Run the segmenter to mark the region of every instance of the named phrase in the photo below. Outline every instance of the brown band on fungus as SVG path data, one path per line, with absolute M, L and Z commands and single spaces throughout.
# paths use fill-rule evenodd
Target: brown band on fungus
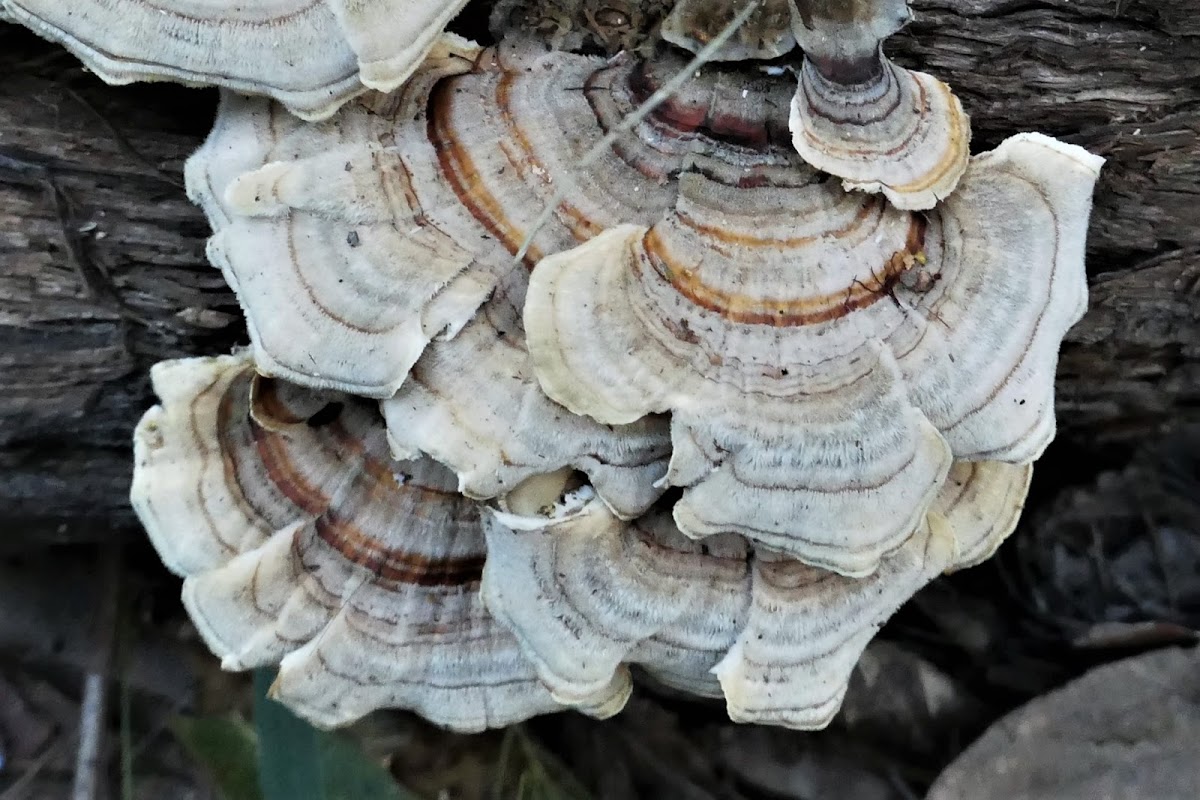
M 930 209 L 952 192 L 968 163 L 969 119 L 947 85 L 929 75 L 896 66 L 883 53 L 881 42 L 902 28 L 912 16 L 905 0 L 856 0 L 845 5 L 829 0 L 797 0 L 799 12 L 795 25 L 797 40 L 806 53 L 789 123 L 797 153 L 815 167 L 843 179 L 846 188 L 883 193 L 896 207 L 907 210 Z
M 517 73 L 507 71 L 499 79 L 496 85 L 495 101 L 506 129 L 510 134 L 516 148 L 502 140 L 497 144 L 505 153 L 509 162 L 528 185 L 539 185 L 548 191 L 554 191 L 553 177 L 539 162 L 536 149 L 518 122 L 512 110 L 511 94 Z M 603 226 L 591 220 L 565 198 L 559 204 L 555 211 L 560 220 L 569 228 L 576 241 L 585 241 L 603 230 Z M 532 267 L 535 262 L 527 253 L 525 263 Z M 510 252 L 515 255 L 519 248 L 510 248 Z
M 854 106 L 844 109 L 840 115 L 835 109 L 819 107 L 810 102 L 807 107 L 809 113 L 832 124 L 843 125 L 865 125 L 884 121 L 898 110 L 904 99 L 900 92 L 894 92 L 890 103 L 869 109 L 872 116 L 864 116 L 861 106 Z M 848 141 L 837 143 L 830 143 L 828 147 L 838 147 L 847 154 L 857 154 L 877 153 L 874 149 L 856 148 Z M 919 99 L 914 105 L 914 112 L 919 114 L 929 108 L 924 85 L 919 85 Z M 807 76 L 802 73 L 798 92 L 807 98 L 812 90 Z M 909 144 L 906 140 L 880 155 L 895 155 Z M 893 84 L 897 81 L 894 65 L 887 63 L 886 72 Z M 807 137 L 815 137 L 811 131 L 805 131 Z M 825 78 L 836 83 L 836 79 Z
M 652 228 L 642 240 L 642 249 L 651 268 L 676 291 L 694 304 L 735 323 L 788 327 L 812 325 L 831 321 L 867 307 L 890 295 L 898 278 L 916 263 L 916 257 L 923 252 L 926 223 L 920 215 L 912 215 L 904 250 L 895 252 L 865 279 L 854 278 L 845 289 L 816 297 L 789 299 L 774 299 L 753 297 L 708 286 L 690 268 L 682 266 L 671 255 L 658 232 Z M 695 225 L 681 215 L 682 221 L 723 242 L 740 245 L 777 245 L 783 247 L 798 247 L 810 243 L 812 239 L 776 243 L 747 236 L 737 236 Z M 862 223 L 877 206 L 867 202 L 854 223 Z M 635 275 L 640 273 L 640 258 L 632 258 L 629 264 Z M 836 238 L 849 234 L 851 228 L 826 234 Z
M 258 425 L 271 430 L 279 430 L 288 426 L 301 424 L 307 421 L 309 415 L 302 411 L 295 410 L 288 405 L 278 391 L 279 385 L 278 380 L 261 375 L 256 372 L 249 379 L 249 407 L 247 411 Z
M 771 132 L 763 119 L 750 120 L 724 111 L 725 105 L 715 101 L 711 95 L 703 94 L 697 98 L 681 93 L 668 98 L 653 111 L 647 120 L 659 123 L 663 128 L 680 132 L 700 132 L 712 138 L 764 152 L 772 141 L 780 141 L 778 137 L 772 139 Z M 651 71 L 651 62 L 643 61 L 627 74 L 631 98 L 638 103 L 647 101 L 665 82 L 660 75 Z M 758 87 L 752 85 L 743 90 L 760 94 Z
M 435 558 L 408 551 L 401 547 L 387 547 L 334 511 L 328 510 L 314 521 L 315 532 L 320 539 L 349 562 L 366 569 L 382 581 L 397 584 L 409 584 L 421 586 L 473 586 L 481 579 L 485 559 L 483 555 L 457 559 Z
M 228 670 L 279 665 L 273 697 L 321 727 L 344 725 L 377 708 L 409 708 L 444 726 L 466 731 L 510 724 L 560 707 L 539 682 L 514 637 L 491 618 L 478 595 L 486 553 L 479 506 L 453 491 L 453 476 L 428 459 L 392 463 L 386 456 L 383 424 L 372 408 L 339 394 L 313 392 L 277 381 L 268 386 L 277 417 L 303 420 L 306 409 L 344 403 L 338 418 L 318 427 L 302 423 L 264 428 L 249 415 L 248 390 L 254 374 L 252 362 L 245 356 L 166 362 L 155 367 L 155 386 L 164 403 L 148 412 L 135 439 L 138 456 L 132 499 L 156 547 L 167 561 L 186 576 L 182 600 L 199 633 Z M 236 502 L 241 495 L 260 495 L 272 489 L 287 495 L 276 506 L 257 509 Z M 244 531 L 217 550 L 211 542 L 222 530 Z M 240 465 L 236 480 L 222 468 L 222 463 Z M 179 489 L 193 481 L 204 490 L 193 494 Z
M 450 80 L 437 85 L 430 94 L 428 117 L 428 134 L 436 152 L 441 171 L 464 207 L 468 209 L 477 221 L 499 240 L 510 253 L 517 253 L 526 234 L 518 228 L 506 217 L 503 203 L 489 192 L 468 150 L 458 141 L 449 118 L 454 89 Z M 525 256 L 525 263 L 531 268 L 543 255 L 535 245 L 530 247 Z

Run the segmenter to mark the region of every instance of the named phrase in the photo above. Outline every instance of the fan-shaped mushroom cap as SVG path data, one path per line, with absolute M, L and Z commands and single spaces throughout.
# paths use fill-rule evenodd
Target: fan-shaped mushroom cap
M 468 270 L 474 256 L 460 242 L 473 243 L 481 234 L 437 172 L 437 154 L 425 135 L 424 114 L 430 88 L 440 77 L 468 70 L 479 49 L 447 36 L 405 88 L 393 96 L 371 95 L 320 124 L 302 124 L 268 101 L 225 94 L 214 132 L 187 164 L 188 194 L 206 210 L 215 231 L 207 249 L 211 261 L 221 268 L 244 308 L 259 370 L 312 386 L 375 396 L 390 396 L 427 342 L 440 332 L 459 329 L 493 288 Z M 395 116 L 420 118 L 420 124 L 394 126 Z M 424 187 L 420 197 L 413 196 L 413 185 Z
M 395 706 L 414 709 L 438 724 L 467 731 L 503 725 L 558 708 L 513 639 L 485 610 L 478 591 L 486 550 L 478 506 L 455 493 L 453 477 L 432 461 L 394 462 L 388 456 L 383 426 L 370 403 L 256 379 L 246 357 L 166 361 L 151 373 L 164 405 L 150 409 L 137 429 L 133 503 L 167 566 L 185 575 L 184 602 L 203 637 L 230 670 L 280 662 L 276 697 L 323 727 L 344 724 L 376 708 Z
M 673 515 L 688 536 L 735 531 L 810 563 L 850 575 L 864 575 L 918 527 L 949 467 L 950 457 L 1023 463 L 1035 459 L 1054 435 L 1053 380 L 1060 338 L 1085 310 L 1083 250 L 1092 189 L 1102 159 L 1044 136 L 1026 133 L 975 160 L 953 196 L 928 216 L 899 211 L 871 196 L 845 194 L 826 182 L 738 189 L 698 175 L 684 175 L 676 209 L 650 228 L 622 226 L 541 262 L 533 273 L 524 314 L 529 346 L 544 391 L 572 411 L 617 425 L 650 413 L 673 412 L 670 484 L 687 487 Z
M 304 119 L 321 119 L 366 87 L 389 92 L 406 80 L 467 0 L 153 0 L 0 0 L 6 14 L 43 36 L 63 44 L 105 81 L 118 85 L 140 80 L 169 80 L 191 85 L 217 85 L 245 93 L 274 97 Z
M 715 60 L 722 61 L 772 59 L 788 52 L 797 44 L 791 29 L 791 0 L 764 0 L 759 7 L 716 54 Z M 732 21 L 745 5 L 744 0 L 679 0 L 663 21 L 660 30 L 663 40 L 697 53 L 715 37 Z
M 799 86 L 791 104 L 791 127 L 795 148 L 808 163 L 843 179 L 846 188 L 882 193 L 900 209 L 928 209 L 952 192 L 967 166 L 970 121 L 948 86 L 927 74 L 899 68 L 882 54 L 880 42 L 900 29 L 910 18 L 906 0 L 797 0 L 794 34 L 805 54 Z
M 556 698 L 566 704 L 593 697 L 607 686 L 617 692 L 614 676 L 630 684 L 625 663 L 640 663 L 667 683 L 695 694 L 720 696 L 720 686 L 709 671 L 729 647 L 746 618 L 750 576 L 746 540 L 736 536 L 715 537 L 711 550 L 680 535 L 667 514 L 653 513 L 625 524 L 594 500 L 561 518 L 489 512 L 484 518 L 492 569 L 485 571 L 483 593 L 489 610 L 518 636 L 525 651 Z
M 667 514 L 657 513 L 623 524 L 593 501 L 579 510 L 557 518 L 494 513 L 486 519 L 489 555 L 482 590 L 489 610 L 513 630 L 555 697 L 567 703 L 594 696 L 627 675 L 624 664 L 639 664 L 668 684 L 697 694 L 723 694 L 733 720 L 779 724 L 796 728 L 823 728 L 839 707 L 855 662 L 878 628 L 914 592 L 952 563 L 956 546 L 947 520 L 934 513 L 903 546 L 888 556 L 873 575 L 864 579 L 848 578 L 794 561 L 750 544 L 738 535 L 720 535 L 700 544 L 680 534 Z

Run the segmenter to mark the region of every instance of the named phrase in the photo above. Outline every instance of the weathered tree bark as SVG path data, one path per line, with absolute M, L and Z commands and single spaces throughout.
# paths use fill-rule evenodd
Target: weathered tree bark
M 215 106 L 215 94 L 169 86 L 106 87 L 63 51 L 12 25 L 0 25 L 0 145 L 0 532 L 77 540 L 135 526 L 127 498 L 131 466 L 130 433 L 141 411 L 151 403 L 146 370 L 157 359 L 189 354 L 226 352 L 242 331 L 236 302 L 218 272 L 204 261 L 207 222 L 183 195 L 182 161 L 202 140 Z
M 0 270 L 0 533 L 76 539 L 134 528 L 126 498 L 131 462 L 129 432 L 151 399 L 146 376 L 150 364 L 165 357 L 224 352 L 245 336 L 235 301 L 202 254 L 207 225 L 183 195 L 181 162 L 201 141 L 211 119 L 215 94 L 171 86 L 104 87 L 63 52 L 14 27 L 0 25 Z M 1097 192 L 1089 245 L 1092 309 L 1068 337 L 1059 373 L 1060 439 L 1050 455 L 1062 469 L 1042 471 L 1042 489 L 1085 479 L 1147 435 L 1200 416 L 1200 0 L 914 0 L 918 21 L 888 45 L 899 61 L 925 69 L 952 83 L 973 119 L 977 152 L 1020 130 L 1041 130 L 1087 147 L 1109 159 Z

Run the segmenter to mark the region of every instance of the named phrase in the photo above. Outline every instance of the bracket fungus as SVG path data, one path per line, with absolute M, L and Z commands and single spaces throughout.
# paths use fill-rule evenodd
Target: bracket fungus
M 682 531 L 692 537 L 734 531 L 810 563 L 849 575 L 866 575 L 917 529 L 953 458 L 1027 463 L 1037 458 L 1054 434 L 1054 370 L 1062 337 L 1085 309 L 1083 250 L 1093 185 L 1103 159 L 1043 136 L 1025 133 L 974 159 L 955 193 L 931 213 L 902 212 L 869 195 L 846 194 L 824 182 L 739 189 L 696 175 L 684 176 L 677 206 L 653 227 L 618 226 L 574 249 L 542 259 L 533 273 L 524 313 L 528 340 L 539 380 L 547 394 L 573 411 L 613 425 L 631 422 L 651 413 L 671 412 L 673 452 L 667 481 L 686 488 L 673 513 Z
M 947 568 L 959 568 L 978 557 L 983 543 L 999 543 L 1013 528 L 1028 485 L 1028 467 L 985 462 L 975 465 L 960 463 L 914 535 L 885 558 L 869 578 L 849 578 L 804 564 L 730 534 L 715 536 L 701 544 L 681 535 L 668 514 L 654 512 L 631 523 L 620 522 L 595 500 L 558 517 L 494 512 L 487 517 L 488 562 L 484 569 L 483 594 L 490 611 L 514 631 L 547 686 L 562 703 L 593 702 L 600 692 L 624 693 L 629 678 L 625 664 L 638 664 L 667 684 L 695 694 L 724 696 L 731 719 L 808 729 L 824 727 L 838 709 L 860 653 L 884 621 L 919 588 Z
M 322 727 L 345 724 L 378 707 L 412 708 L 438 724 L 466 731 L 501 726 L 558 708 L 511 635 L 488 614 L 478 593 L 486 546 L 478 506 L 456 493 L 452 476 L 430 459 L 395 463 L 388 455 L 383 426 L 372 404 L 341 395 L 317 393 L 257 377 L 248 358 L 237 356 L 162 362 L 151 373 L 163 404 L 148 411 L 136 431 L 133 504 L 166 565 L 185 577 L 183 600 L 202 637 L 230 670 L 279 663 L 274 696 Z
M 900 30 L 912 17 L 906 0 L 795 0 L 794 32 L 805 54 L 798 88 L 792 102 L 790 123 L 795 147 L 804 159 L 819 169 L 842 178 L 846 188 L 882 193 L 900 209 L 928 209 L 950 194 L 967 167 L 970 121 L 948 86 L 927 74 L 900 68 L 882 54 L 881 41 Z
M 382 706 L 411 708 L 445 727 L 478 731 L 570 705 L 600 717 L 618 711 L 630 694 L 632 664 L 689 693 L 724 697 L 732 719 L 814 729 L 830 721 L 863 648 L 894 610 L 934 576 L 984 560 L 1016 526 L 1035 460 L 1054 434 L 1053 382 L 1059 344 L 1087 302 L 1082 249 L 1099 158 L 1038 134 L 1022 134 L 967 162 L 968 120 L 944 84 L 890 64 L 879 45 L 909 18 L 901 0 L 770 0 L 720 57 L 770 59 L 798 43 L 806 51 L 800 86 L 759 64 L 711 63 L 654 109 L 638 111 L 687 62 L 677 49 L 603 58 L 546 50 L 512 2 L 496 7 L 499 44 L 487 49 L 439 30 L 462 4 L 394 0 L 263 0 L 232 13 L 218 0 L 169 0 L 214 23 L 211 57 L 273 18 L 287 48 L 340 31 L 302 75 L 252 90 L 276 99 L 223 93 L 216 128 L 187 165 L 187 189 L 214 227 L 208 250 L 245 309 L 252 350 L 230 357 L 163 362 L 151 374 L 163 404 L 148 411 L 136 434 L 133 503 L 166 565 L 184 577 L 184 603 L 205 640 L 230 670 L 279 663 L 276 696 L 319 725 L 340 725 Z M 729 0 L 681 0 L 661 32 L 687 49 L 706 49 L 724 18 L 752 10 Z M 69 38 L 45 0 L 0 0 Z M 136 0 L 85 0 L 78 24 L 110 17 Z M 195 60 L 128 75 L 206 79 Z M 588 16 L 592 0 L 546 0 L 538 9 Z M 614 16 L 591 37 L 643 36 Z M 407 34 L 373 23 L 403 12 Z M 214 81 L 245 92 L 247 76 Z M 639 9 L 657 22 L 666 4 Z M 329 118 L 307 124 L 286 110 Z
M 305 124 L 267 100 L 224 93 L 214 131 L 186 164 L 188 195 L 205 209 L 215 232 L 208 245 L 209 259 L 222 270 L 244 309 L 258 368 L 265 373 L 319 388 L 383 397 L 393 393 L 430 338 L 466 323 L 493 286 L 468 271 L 474 257 L 464 245 L 479 237 L 479 226 L 467 215 L 445 217 L 439 210 L 460 207 L 437 171 L 437 154 L 425 135 L 423 120 L 429 89 L 441 77 L 467 71 L 479 50 L 463 40 L 446 37 L 402 90 L 390 96 L 372 94 L 319 124 Z M 394 127 L 394 116 L 417 117 L 418 123 Z M 425 190 L 414 198 L 412 186 Z
M 366 88 L 389 92 L 404 82 L 420 63 L 452 18 L 467 4 L 464 0 L 165 0 L 0 0 L 0 8 L 9 18 L 66 47 L 104 80 L 113 84 L 167 80 L 192 85 L 217 85 L 241 92 L 274 97 L 304 119 L 321 119 Z

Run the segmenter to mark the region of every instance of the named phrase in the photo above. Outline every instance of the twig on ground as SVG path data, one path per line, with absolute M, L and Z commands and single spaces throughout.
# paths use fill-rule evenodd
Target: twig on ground
M 110 676 L 117 629 L 118 596 L 120 575 L 121 551 L 119 543 L 115 543 L 104 550 L 99 578 L 98 607 L 93 636 L 92 662 L 85 673 L 80 715 L 79 736 L 72 800 L 97 800 L 102 775 L 103 745 L 107 699 L 107 686 Z

